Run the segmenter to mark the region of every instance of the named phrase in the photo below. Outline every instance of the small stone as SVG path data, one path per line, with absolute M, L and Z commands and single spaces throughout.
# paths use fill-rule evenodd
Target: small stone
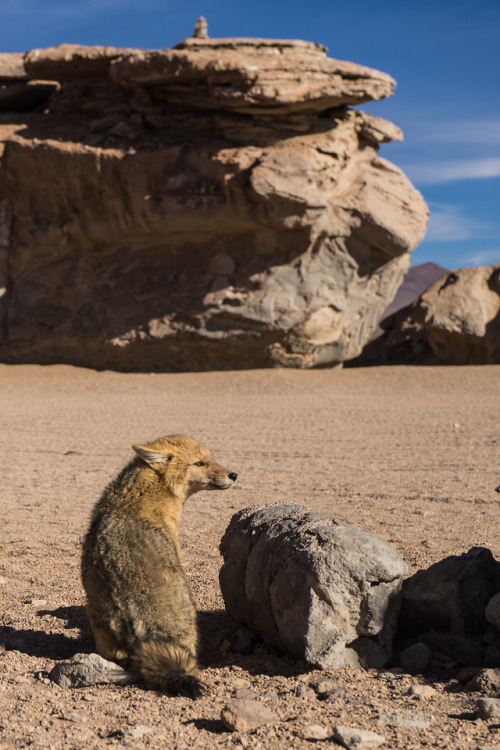
M 303 739 L 312 741 L 325 740 L 332 735 L 323 727 L 319 725 L 307 725 L 299 730 L 298 735 Z
M 7 578 L 1 575 L 0 576 L 0 585 L 8 584 L 7 583 Z
M 311 688 L 301 683 L 296 690 L 296 696 L 303 699 L 308 700 L 314 699 L 316 695 L 315 691 Z
M 500 700 L 493 698 L 480 698 L 476 702 L 478 717 L 491 722 L 498 723 L 500 722 Z
M 141 739 L 146 735 L 152 733 L 153 729 L 147 726 L 141 725 L 135 725 L 135 726 L 124 728 L 124 735 L 130 737 L 134 739 Z
M 237 690 L 245 688 L 250 688 L 251 684 L 249 680 L 245 678 L 239 677 L 235 677 L 227 679 L 227 685 L 233 688 L 233 690 Z
M 273 700 L 277 698 L 278 698 L 278 694 L 275 690 L 271 689 L 267 689 L 269 690 L 266 690 L 261 693 L 261 697 Z
M 29 604 L 33 606 L 38 607 L 44 606 L 48 603 L 46 599 L 42 599 L 30 598 L 25 601 L 25 604 Z
M 424 698 L 431 698 L 436 696 L 437 692 L 432 686 L 428 685 L 422 685 L 418 684 L 416 685 L 412 685 L 409 690 L 409 694 L 413 696 L 418 696 Z
M 336 689 L 338 686 L 338 681 L 331 679 L 325 678 L 321 678 L 310 683 L 310 685 L 315 691 L 319 696 L 325 695 Z
M 399 726 L 410 727 L 420 729 L 426 729 L 431 725 L 433 718 L 414 713 L 410 711 L 390 711 L 381 713 L 378 719 L 379 724 L 390 726 Z
M 413 675 L 418 674 L 423 674 L 427 669 L 430 663 L 432 656 L 430 649 L 423 643 L 417 643 L 400 652 L 398 659 L 399 665 L 406 672 Z
M 238 688 L 234 690 L 232 694 L 232 698 L 237 699 L 245 699 L 256 700 L 258 696 L 250 689 L 246 687 L 241 687 L 243 688 Z
M 279 721 L 278 716 L 264 705 L 254 700 L 243 699 L 239 700 L 231 700 L 229 704 L 224 707 L 221 712 L 221 718 L 226 728 L 232 731 L 245 732 L 250 731 L 264 725 L 274 724 Z
M 372 731 L 342 726 L 335 726 L 333 731 L 335 740 L 349 750 L 369 750 L 380 747 L 385 741 L 386 738 Z
M 467 684 L 467 688 L 470 690 L 477 691 L 488 694 L 494 694 L 500 692 L 500 668 L 489 668 L 485 669 L 481 669 Z
M 75 654 L 71 659 L 57 663 L 48 675 L 50 679 L 62 687 L 85 687 L 90 685 L 111 683 L 125 685 L 137 681 L 136 677 L 115 663 L 106 660 L 96 653 L 89 654 Z
M 489 601 L 486 607 L 485 612 L 485 616 L 486 620 L 494 625 L 500 630 L 500 592 L 492 597 Z
M 76 723 L 86 723 L 88 719 L 87 715 L 84 711 L 74 710 L 69 710 L 62 713 L 62 718 L 65 720 Z

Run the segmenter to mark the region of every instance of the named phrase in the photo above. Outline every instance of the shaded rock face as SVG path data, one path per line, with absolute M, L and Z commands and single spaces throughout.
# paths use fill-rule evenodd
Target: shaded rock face
M 248 507 L 234 515 L 221 541 L 220 550 L 225 560 L 220 572 L 220 585 L 226 608 L 231 616 L 257 633 L 267 644 L 322 668 L 355 667 L 381 667 L 390 657 L 398 605 L 398 595 L 407 565 L 395 548 L 383 540 L 342 523 L 329 516 L 295 504 Z
M 409 651 L 409 644 L 424 644 L 433 653 L 464 665 L 500 667 L 500 619 L 495 621 L 496 602 L 500 591 L 500 563 L 495 560 L 490 550 L 478 547 L 458 556 L 451 556 L 419 572 L 403 582 L 396 640 L 398 645 Z
M 380 315 L 394 295 L 409 265 L 410 253 L 423 237 L 427 221 L 426 203 L 398 168 L 378 156 L 378 144 L 402 136 L 393 124 L 348 107 L 393 94 L 394 81 L 383 72 L 328 58 L 322 46 L 299 41 L 191 39 L 171 50 L 153 52 L 69 45 L 26 53 L 21 73 L 18 56 L 0 56 L 0 75 L 7 109 L 14 108 L 14 86 L 36 86 L 29 114 L 4 114 L 0 121 L 0 356 L 6 362 L 68 362 L 99 367 L 170 370 L 283 366 L 302 367 L 331 366 L 356 356 L 374 329 Z
M 455 365 L 500 363 L 500 264 L 490 266 L 462 269 L 449 272 L 429 287 L 414 303 L 383 320 L 380 325 L 384 331 L 381 337 L 369 343 L 353 364 L 365 365 L 398 363 L 413 364 L 446 364 Z

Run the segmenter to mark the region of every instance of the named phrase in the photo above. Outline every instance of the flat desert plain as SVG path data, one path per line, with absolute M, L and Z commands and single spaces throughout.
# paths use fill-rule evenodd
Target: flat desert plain
M 290 500 L 330 514 L 390 541 L 408 560 L 411 573 L 475 546 L 487 546 L 500 561 L 499 495 L 494 490 L 500 483 L 500 367 L 399 367 L 311 371 L 270 370 L 174 374 L 125 374 L 56 366 L 0 366 L 0 370 L 1 432 L 1 471 L 0 592 L 2 607 L 0 666 L 0 748 L 285 748 L 336 747 L 332 729 L 338 725 L 374 731 L 385 739 L 386 748 L 469 748 L 500 747 L 500 725 L 475 717 L 477 696 L 448 674 L 426 678 L 389 672 L 342 669 L 325 675 L 258 645 L 252 654 L 237 653 L 238 628 L 225 613 L 218 585 L 219 541 L 233 513 L 246 506 Z M 206 444 L 220 462 L 240 476 L 228 492 L 201 492 L 186 502 L 182 523 L 183 564 L 200 616 L 203 674 L 210 693 L 197 701 L 159 695 L 138 685 L 61 688 L 46 677 L 55 662 L 94 648 L 83 609 L 84 594 L 80 580 L 80 551 L 92 507 L 105 486 L 132 456 L 131 446 L 167 434 L 186 434 Z M 278 722 L 250 732 L 229 732 L 219 717 L 235 690 L 254 697 L 277 714 Z M 426 728 L 379 722 L 387 710 L 421 716 Z M 309 684 L 326 675 L 336 683 L 327 701 L 319 699 Z M 432 685 L 431 696 L 411 695 L 412 685 Z

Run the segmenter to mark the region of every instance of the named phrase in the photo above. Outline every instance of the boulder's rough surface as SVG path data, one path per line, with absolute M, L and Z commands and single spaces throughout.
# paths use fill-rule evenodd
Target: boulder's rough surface
M 394 79 L 373 69 L 328 58 L 324 47 L 302 41 L 190 38 L 171 50 L 153 51 L 67 45 L 27 52 L 21 69 L 19 57 L 0 59 L 5 108 L 19 109 L 2 117 L 0 132 L 0 360 L 11 362 L 69 362 L 100 367 L 171 370 L 273 366 L 312 367 L 339 364 L 359 354 L 400 284 L 414 249 L 424 235 L 428 210 L 422 198 L 399 169 L 378 156 L 378 144 L 403 137 L 396 125 L 348 107 L 388 96 L 394 91 Z
M 220 584 L 227 611 L 233 618 L 254 630 L 270 645 L 322 668 L 382 666 L 390 657 L 402 579 L 407 569 L 406 563 L 394 547 L 383 540 L 347 525 L 329 516 L 296 504 L 249 507 L 235 514 L 222 539 L 220 547 L 224 560 L 220 573 Z
M 450 272 L 430 286 L 414 303 L 383 320 L 380 325 L 384 331 L 383 335 L 368 344 L 355 363 L 360 365 L 397 363 L 416 364 L 431 364 L 438 363 L 455 365 L 472 364 L 500 364 L 500 263 L 495 265 L 462 269 Z

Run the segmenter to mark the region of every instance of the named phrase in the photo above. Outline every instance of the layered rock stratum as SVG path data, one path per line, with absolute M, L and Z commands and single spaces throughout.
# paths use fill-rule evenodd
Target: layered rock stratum
M 191 37 L 172 49 L 156 51 L 66 45 L 0 57 L 0 360 L 7 362 L 61 362 L 121 369 L 189 370 L 282 366 L 305 368 L 336 365 L 359 354 L 400 284 L 410 263 L 410 253 L 424 236 L 428 213 L 424 200 L 399 169 L 378 155 L 379 144 L 403 137 L 395 125 L 351 107 L 392 95 L 396 83 L 390 76 L 370 68 L 329 58 L 321 45 L 301 41 Z

